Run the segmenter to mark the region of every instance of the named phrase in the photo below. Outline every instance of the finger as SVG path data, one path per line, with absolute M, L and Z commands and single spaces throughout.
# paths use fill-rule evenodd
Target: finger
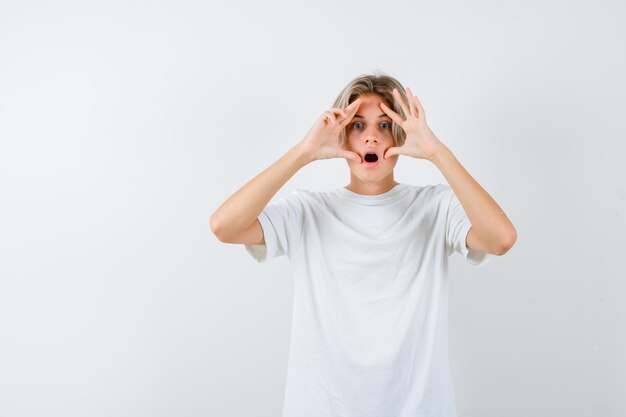
M 334 115 L 333 113 L 329 111 L 325 111 L 324 113 L 324 117 L 332 124 L 334 125 L 336 124 L 336 120 Z
M 358 163 L 362 163 L 361 157 L 357 153 L 350 151 L 344 150 L 340 150 L 338 156 L 344 158 L 353 160 Z
M 384 153 L 383 158 L 385 160 L 392 156 L 400 154 L 400 151 L 401 147 L 391 147 Z
M 397 124 L 401 126 L 404 124 L 405 120 L 397 113 L 390 108 L 384 103 L 380 103 L 380 106 L 383 111 Z
M 345 108 L 350 110 L 354 107 L 358 107 L 362 101 L 361 97 L 359 97 L 356 99 Z
M 352 115 L 356 114 L 362 101 L 361 102 L 361 98 L 356 99 L 351 105 L 346 108 L 347 109 L 349 114 Z
M 407 117 L 411 115 L 410 110 L 407 106 L 404 100 L 399 91 L 395 88 L 394 88 L 392 93 L 397 102 L 399 103 L 403 111 L 405 117 Z
M 345 117 L 339 124 L 340 128 L 345 128 L 348 123 L 352 120 L 352 117 Z
M 425 119 L 425 113 L 420 101 L 419 100 L 417 96 L 414 96 L 415 101 L 419 114 L 420 117 L 424 117 Z
M 416 116 L 417 118 L 418 114 L 416 106 L 414 98 L 413 100 L 414 95 L 413 95 L 411 90 L 408 86 L 406 89 L 406 93 L 409 100 L 411 115 Z
M 347 118 L 347 114 L 346 110 L 339 108 L 333 108 L 330 110 L 334 113 L 343 116 L 339 119 L 337 120 L 343 120 L 346 116 Z
M 346 108 L 348 110 L 347 115 L 343 121 L 339 125 L 343 128 L 350 122 L 358 109 L 360 102 L 360 98 L 356 99 L 351 105 Z M 352 108 L 350 107 L 353 106 Z
M 348 114 L 355 114 L 359 107 L 362 102 L 362 101 L 361 97 L 359 97 L 355 100 L 345 108 Z

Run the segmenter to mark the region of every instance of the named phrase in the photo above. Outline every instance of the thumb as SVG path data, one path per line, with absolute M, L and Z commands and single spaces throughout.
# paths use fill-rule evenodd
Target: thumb
M 349 151 L 344 150 L 340 150 L 339 152 L 339 156 L 343 158 L 351 159 L 355 161 L 356 162 L 361 163 L 361 158 L 357 153 Z
M 400 147 L 392 147 L 388 149 L 387 150 L 382 158 L 387 159 L 392 156 L 401 154 L 400 153 Z

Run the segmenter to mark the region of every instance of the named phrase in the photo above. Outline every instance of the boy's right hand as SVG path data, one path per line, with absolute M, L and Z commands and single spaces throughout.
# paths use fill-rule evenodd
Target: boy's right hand
M 359 154 L 344 149 L 339 146 L 339 134 L 352 119 L 362 100 L 358 98 L 344 109 L 338 108 L 333 108 L 323 113 L 313 126 L 299 145 L 303 147 L 311 159 L 311 161 L 316 160 L 335 158 L 342 158 L 351 159 L 359 163 L 362 162 Z

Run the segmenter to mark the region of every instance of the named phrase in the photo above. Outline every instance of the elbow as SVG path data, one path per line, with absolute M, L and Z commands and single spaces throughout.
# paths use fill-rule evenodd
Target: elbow
M 209 220 L 209 225 L 213 233 L 218 240 L 223 243 L 238 243 L 233 237 L 237 235 L 228 227 L 224 228 L 224 224 L 215 218 L 214 214 Z
M 517 239 L 517 233 L 515 229 L 513 228 L 511 232 L 503 239 L 502 240 L 498 250 L 496 252 L 497 256 L 501 256 L 507 253 L 514 245 Z
M 209 221 L 209 226 L 212 232 L 216 237 L 219 241 L 224 242 L 224 239 L 223 239 L 220 225 L 216 218 L 215 213 L 210 216 Z

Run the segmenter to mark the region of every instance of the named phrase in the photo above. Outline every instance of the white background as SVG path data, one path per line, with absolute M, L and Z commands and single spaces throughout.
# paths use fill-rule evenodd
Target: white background
M 222 202 L 298 142 L 351 78 L 378 70 L 395 77 L 421 98 L 431 128 L 505 211 L 519 232 L 515 247 L 483 268 L 475 268 L 453 255 L 450 296 L 450 357 L 459 417 L 625 416 L 626 412 L 626 314 L 624 272 L 626 217 L 624 96 L 626 91 L 625 6 L 620 1 L 451 1 L 247 2 L 140 1 L 62 2 L 2 0 L 0 8 L 0 416 L 280 416 L 289 345 L 292 299 L 291 269 L 286 257 L 258 265 L 242 246 L 219 243 L 208 227 L 208 217 Z M 349 173 L 345 159 L 317 161 L 300 170 L 279 192 L 276 198 L 296 188 L 325 189 L 348 185 Z M 401 156 L 396 169 L 396 181 L 420 185 L 446 182 L 431 162 Z

